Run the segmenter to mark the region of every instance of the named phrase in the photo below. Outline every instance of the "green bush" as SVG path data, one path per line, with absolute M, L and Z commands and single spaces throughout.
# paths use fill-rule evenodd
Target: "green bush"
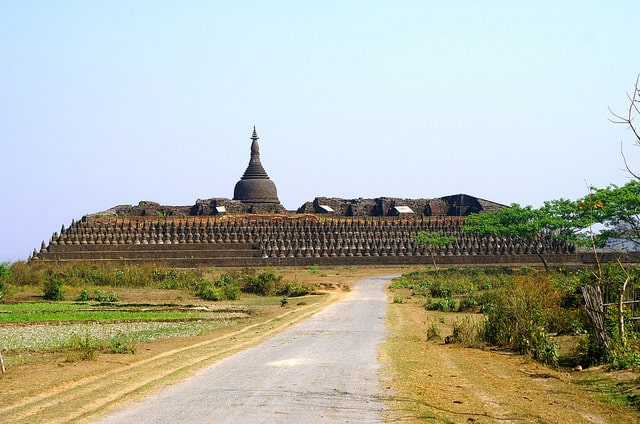
M 0 301 L 2 300 L 7 289 L 8 284 L 12 281 L 12 274 L 11 269 L 8 263 L 0 263 Z
M 615 355 L 609 367 L 613 370 L 634 369 L 640 369 L 640 353 L 636 352 L 626 352 L 626 353 Z
M 80 336 L 74 332 L 70 338 L 66 345 L 67 352 L 66 358 L 68 362 L 75 362 L 79 360 L 90 360 L 95 357 L 96 349 L 98 344 L 95 338 L 94 338 L 88 333 L 83 336 Z
M 110 347 L 109 352 L 115 354 L 135 354 L 135 345 L 131 337 L 127 333 L 120 331 L 116 336 L 109 341 Z
M 63 282 L 64 281 L 57 279 L 53 280 L 49 280 L 45 281 L 43 290 L 44 292 L 44 299 L 49 300 L 55 301 L 59 301 L 64 300 L 64 291 L 62 290 Z
M 266 296 L 270 296 L 276 294 L 282 280 L 284 276 L 277 274 L 276 270 L 270 269 L 258 273 L 258 274 L 247 273 L 243 276 L 244 284 L 242 290 L 246 292 Z
M 456 306 L 456 299 L 449 297 L 443 298 L 436 301 L 431 300 L 425 304 L 425 309 L 430 310 L 439 310 L 445 312 L 450 312 L 454 310 Z
M 206 283 L 201 285 L 199 289 L 196 293 L 196 297 L 197 296 L 205 300 L 212 301 L 218 301 L 224 299 L 224 293 L 222 288 L 216 286 L 212 283 Z
M 486 308 L 485 336 L 488 342 L 496 345 L 514 349 L 523 355 L 529 355 L 545 364 L 557 365 L 558 346 L 548 340 L 547 333 L 558 326 L 556 322 L 561 314 L 561 309 L 559 305 L 561 294 L 549 279 L 541 274 L 516 277 L 516 283 L 511 289 L 502 289 L 496 292 L 494 302 L 491 308 Z
M 85 289 L 83 289 L 80 293 L 78 298 L 77 301 L 80 301 L 85 302 L 90 300 L 90 298 L 87 290 Z
M 300 282 L 294 282 L 286 281 L 284 285 L 277 290 L 276 294 L 282 296 L 293 297 L 297 297 L 304 296 L 309 294 L 314 290 L 311 286 L 299 283 Z
M 212 282 L 203 278 L 195 295 L 205 300 L 215 301 L 224 300 L 235 300 L 239 298 L 241 293 L 241 290 L 236 283 L 233 277 L 228 274 L 224 274 L 214 281 Z

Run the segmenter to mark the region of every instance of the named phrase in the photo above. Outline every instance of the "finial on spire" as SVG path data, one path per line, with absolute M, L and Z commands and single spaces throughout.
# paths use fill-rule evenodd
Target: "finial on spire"
M 253 127 L 253 133 L 251 139 L 254 140 L 254 141 L 259 139 L 259 138 L 256 131 L 255 124 Z

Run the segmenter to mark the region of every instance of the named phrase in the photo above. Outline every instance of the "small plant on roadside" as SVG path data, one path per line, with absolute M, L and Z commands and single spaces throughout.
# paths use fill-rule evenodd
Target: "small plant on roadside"
M 427 340 L 439 339 L 441 336 L 440 328 L 433 322 L 432 321 L 427 329 Z
M 397 296 L 394 296 L 393 301 L 394 304 L 401 304 L 405 303 L 405 301 L 403 297 L 395 295 Z
M 307 271 L 311 274 L 314 275 L 319 273 L 319 269 L 318 265 L 310 265 L 306 267 Z
M 453 323 L 453 339 L 465 347 L 473 347 L 475 348 L 483 346 L 484 334 L 484 322 L 476 317 L 465 316 L 467 317 L 457 318 Z
M 67 362 L 76 362 L 80 360 L 90 360 L 95 358 L 97 343 L 95 339 L 87 332 L 83 337 L 75 333 L 71 335 L 66 346 L 66 358 Z
M 280 300 L 281 307 L 285 307 L 288 303 L 288 299 L 285 297 Z
M 117 354 L 135 354 L 135 348 L 134 344 L 131 339 L 127 334 L 122 331 L 120 331 L 117 336 L 111 339 L 109 343 L 110 345 L 110 353 Z
M 435 300 L 431 300 L 425 304 L 425 309 L 430 310 L 438 310 L 444 312 L 450 312 L 454 310 L 456 306 L 456 299 L 449 297 L 441 299 Z

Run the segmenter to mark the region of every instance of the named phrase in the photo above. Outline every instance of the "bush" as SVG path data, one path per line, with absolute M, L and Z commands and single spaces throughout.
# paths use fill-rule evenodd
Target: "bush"
M 67 350 L 67 362 L 75 362 L 79 360 L 89 360 L 94 358 L 97 345 L 96 340 L 88 333 L 84 335 L 84 337 L 74 333 L 70 338 L 66 346 Z
M 640 369 L 640 353 L 634 352 L 628 352 L 619 355 L 615 355 L 610 365 L 610 369 L 614 370 L 633 369 Z
M 6 291 L 8 285 L 12 278 L 12 274 L 11 269 L 7 263 L 0 263 L 0 301 L 1 301 Z
M 197 296 L 205 300 L 215 301 L 224 300 L 235 300 L 239 298 L 242 290 L 237 286 L 232 275 L 224 274 L 216 280 L 212 282 L 203 278 L 196 293 Z
M 270 269 L 261 272 L 256 275 L 247 273 L 243 276 L 244 284 L 243 291 L 260 295 L 267 296 L 275 295 L 284 276 L 278 274 L 275 270 Z
M 431 322 L 427 330 L 427 340 L 439 339 L 441 336 L 440 327 L 439 329 L 438 325 L 433 322 Z
M 453 337 L 455 341 L 466 347 L 480 347 L 484 338 L 484 328 L 483 321 L 479 319 L 474 319 L 468 316 L 467 317 L 456 319 L 453 323 Z
M 291 297 L 297 297 L 304 296 L 310 294 L 313 290 L 311 286 L 303 284 L 296 282 L 288 282 L 290 281 L 284 283 L 284 286 L 277 290 L 277 295 Z
M 445 312 L 449 312 L 454 310 L 456 306 L 456 299 L 449 297 L 441 299 L 435 301 L 431 301 L 425 304 L 425 309 L 430 310 L 439 310 Z
M 557 365 L 558 346 L 548 340 L 546 335 L 550 329 L 556 328 L 558 319 L 562 314 L 559 305 L 561 295 L 551 281 L 542 274 L 537 274 L 518 277 L 514 286 L 510 289 L 503 289 L 496 292 L 493 306 L 486 309 L 487 320 L 485 326 L 485 336 L 488 342 L 496 345 L 514 349 L 523 355 L 530 355 L 541 362 L 552 365 Z
M 196 293 L 196 297 L 197 296 L 205 300 L 212 301 L 218 301 L 224 299 L 224 293 L 222 288 L 216 286 L 212 283 L 206 283 L 201 285 L 199 289 Z
M 87 290 L 85 289 L 83 289 L 80 293 L 77 299 L 77 301 L 85 302 L 89 300 L 90 300 L 90 298 Z
M 55 301 L 59 301 L 64 300 L 64 291 L 62 290 L 63 282 L 58 279 L 53 280 L 49 280 L 45 281 L 44 286 L 44 299 L 49 300 Z
M 117 335 L 109 341 L 110 347 L 109 352 L 115 354 L 135 354 L 135 345 L 131 337 L 121 330 Z

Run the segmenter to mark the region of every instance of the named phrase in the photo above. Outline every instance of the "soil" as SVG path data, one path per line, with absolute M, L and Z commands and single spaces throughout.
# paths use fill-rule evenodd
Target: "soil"
M 552 369 L 509 351 L 485 348 L 466 348 L 458 343 L 445 343 L 446 336 L 452 334 L 452 323 L 462 318 L 459 313 L 446 313 L 425 310 L 420 304 L 393 304 L 388 305 L 387 320 L 390 333 L 382 349 L 383 362 L 395 362 L 395 366 L 387 370 L 388 387 L 394 393 L 389 400 L 392 412 L 388 421 L 416 422 L 477 423 L 640 423 L 640 410 L 617 404 L 610 395 L 615 392 L 619 395 L 637 397 L 640 393 L 640 375 L 631 371 L 608 372 L 601 367 L 582 370 L 568 368 Z M 427 329 L 433 325 L 439 326 L 441 337 L 426 338 Z
M 568 369 L 553 370 L 508 352 L 465 348 L 457 344 L 445 344 L 443 340 L 425 340 L 426 329 L 434 322 L 442 324 L 442 335 L 448 334 L 452 320 L 447 317 L 444 324 L 440 322 L 442 313 L 432 312 L 430 316 L 420 305 L 390 303 L 387 314 L 388 336 L 381 350 L 381 358 L 386 367 L 381 376 L 384 386 L 389 392 L 389 422 L 491 422 L 640 423 L 637 410 L 618 405 L 602 392 L 612 388 L 630 395 L 637 395 L 640 384 L 637 373 L 629 372 L 610 373 L 600 368 L 575 371 Z M 308 269 L 288 270 L 286 278 L 322 283 L 328 295 L 310 297 L 307 304 L 265 309 L 240 324 L 215 330 L 203 336 L 160 340 L 139 346 L 134 355 L 99 354 L 91 361 L 68 362 L 62 353 L 24 354 L 18 363 L 13 362 L 0 378 L 0 422 L 27 423 L 85 422 L 101 413 L 181 380 L 195 371 L 220 359 L 259 343 L 311 315 L 347 292 L 342 289 L 363 276 L 406 272 L 404 268 L 364 269 L 329 270 L 311 273 Z M 146 303 L 184 302 L 191 303 L 195 300 L 177 292 L 146 290 L 142 293 L 133 290 L 118 293 L 121 301 L 130 303 L 143 294 Z

